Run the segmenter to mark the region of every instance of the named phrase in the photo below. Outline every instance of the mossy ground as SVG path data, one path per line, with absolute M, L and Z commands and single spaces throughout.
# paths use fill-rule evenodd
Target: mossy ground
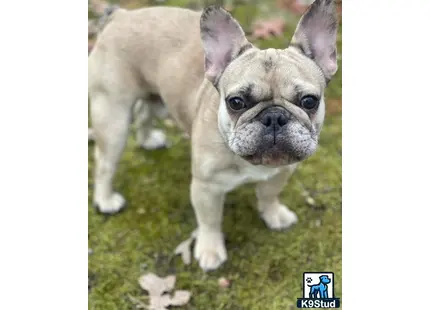
M 262 309 L 295 309 L 296 299 L 302 295 L 302 272 L 307 271 L 334 271 L 336 279 L 335 295 L 341 298 L 341 212 L 341 66 L 336 77 L 331 83 L 326 93 L 327 114 L 318 152 L 301 165 L 282 194 L 282 201 L 298 214 L 299 223 L 287 232 L 275 232 L 267 229 L 255 210 L 255 196 L 252 184 L 237 189 L 227 196 L 224 217 L 224 229 L 227 239 L 228 260 L 219 270 L 209 273 L 202 272 L 195 261 L 186 267 L 179 257 L 173 257 L 173 250 L 181 241 L 187 238 L 196 226 L 196 222 L 189 198 L 190 168 L 190 141 L 183 138 L 179 129 L 166 128 L 173 145 L 171 149 L 148 152 L 138 148 L 132 134 L 120 163 L 114 185 L 128 199 L 128 207 L 124 212 L 112 217 L 106 217 L 96 213 L 93 208 L 88 207 L 88 225 L 89 247 L 94 251 L 89 257 L 89 309 L 135 309 L 130 297 L 145 298 L 145 294 L 139 286 L 137 281 L 140 275 L 146 272 L 153 272 L 161 276 L 174 273 L 177 277 L 176 288 L 191 290 L 193 299 L 182 309 Z M 285 39 L 274 39 L 255 43 L 261 47 L 282 48 L 294 30 L 295 20 L 287 27 Z M 234 14 L 245 27 L 249 24 L 250 14 L 258 14 L 254 5 L 242 5 L 235 10 Z M 93 146 L 89 145 L 89 191 L 88 202 L 91 207 L 93 160 Z M 219 287 L 218 278 L 222 276 L 232 280 L 232 287 L 225 289 Z M 315 206 L 308 205 L 302 194 L 306 189 L 315 200 Z M 169 4 L 185 6 L 187 1 L 170 1 Z M 341 34 L 339 34 L 339 52 L 341 52 Z

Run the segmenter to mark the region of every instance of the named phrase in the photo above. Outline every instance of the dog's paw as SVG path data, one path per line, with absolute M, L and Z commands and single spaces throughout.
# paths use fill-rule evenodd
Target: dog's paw
M 140 146 L 145 149 L 148 150 L 153 150 L 168 147 L 167 138 L 165 134 L 162 130 L 158 129 L 152 129 L 148 137 L 143 141 L 139 141 Z
M 94 206 L 100 213 L 107 214 L 114 214 L 119 212 L 124 208 L 126 204 L 126 200 L 118 193 L 113 193 L 111 197 L 108 199 L 97 201 L 94 202 Z
M 195 259 L 199 261 L 199 267 L 205 271 L 215 270 L 227 260 L 227 254 L 224 242 L 223 234 L 218 232 L 210 233 L 206 232 L 202 233 L 198 232 L 197 237 L 196 244 L 194 248 L 194 255 Z
M 275 230 L 279 230 L 286 229 L 293 225 L 293 224 L 297 223 L 298 219 L 296 214 L 285 206 L 281 204 L 279 204 L 274 207 L 265 209 L 261 214 L 261 216 L 264 221 L 269 228 Z

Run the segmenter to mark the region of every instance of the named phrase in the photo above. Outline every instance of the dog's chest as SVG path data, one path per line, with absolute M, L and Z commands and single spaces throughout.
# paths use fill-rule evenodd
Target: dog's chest
M 227 191 L 230 191 L 239 186 L 246 183 L 253 182 L 264 181 L 268 180 L 275 175 L 280 172 L 280 168 L 272 168 L 261 166 L 256 166 L 249 164 L 239 165 L 227 170 L 222 171 L 216 176 L 218 183 L 222 185 L 223 189 Z

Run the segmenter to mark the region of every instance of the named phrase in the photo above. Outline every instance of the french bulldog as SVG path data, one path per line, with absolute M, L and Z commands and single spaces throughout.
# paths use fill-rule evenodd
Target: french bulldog
M 223 205 L 226 193 L 247 182 L 256 183 L 257 210 L 268 228 L 278 230 L 285 229 L 297 222 L 297 215 L 279 200 L 279 195 L 297 166 L 316 151 L 325 113 L 324 90 L 337 70 L 336 41 L 338 25 L 334 0 L 315 0 L 300 19 L 290 44 L 284 49 L 260 49 L 248 41 L 239 23 L 222 7 L 210 6 L 199 12 L 181 8 L 155 7 L 130 10 L 119 8 L 110 13 L 101 28 L 88 60 L 90 112 L 95 143 L 94 205 L 100 212 L 111 214 L 119 212 L 126 205 L 123 196 L 113 190 L 112 183 L 118 162 L 126 144 L 129 127 L 134 115 L 137 126 L 136 140 L 143 148 L 150 149 L 165 147 L 167 140 L 164 132 L 153 127 L 153 118 L 163 116 L 166 106 L 168 112 L 191 139 L 192 176 L 190 194 L 198 225 L 194 256 L 204 271 L 217 269 L 227 258 L 222 226 Z

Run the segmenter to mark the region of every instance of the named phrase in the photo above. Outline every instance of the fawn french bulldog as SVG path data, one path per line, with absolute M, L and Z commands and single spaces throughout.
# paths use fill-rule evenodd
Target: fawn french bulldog
M 142 148 L 151 149 L 166 146 L 166 136 L 161 130 L 152 128 L 152 118 L 164 115 L 164 106 L 182 129 L 191 137 L 192 177 L 190 189 L 192 203 L 198 223 L 198 230 L 194 255 L 203 271 L 217 269 L 227 258 L 222 229 L 223 204 L 226 193 L 246 182 L 256 182 L 257 210 L 270 229 L 285 229 L 297 222 L 297 215 L 279 201 L 278 197 L 297 165 L 316 151 L 324 117 L 324 89 L 337 70 L 336 39 L 338 26 L 334 0 L 315 0 L 301 18 L 289 46 L 284 49 L 259 49 L 248 41 L 239 23 L 224 9 L 212 5 L 201 12 L 169 7 L 153 7 L 134 10 L 116 9 L 106 17 L 88 61 L 90 109 L 95 146 L 95 179 L 94 204 L 102 213 L 116 213 L 125 206 L 125 199 L 112 188 L 113 177 L 125 145 L 133 111 L 136 113 L 137 139 Z

